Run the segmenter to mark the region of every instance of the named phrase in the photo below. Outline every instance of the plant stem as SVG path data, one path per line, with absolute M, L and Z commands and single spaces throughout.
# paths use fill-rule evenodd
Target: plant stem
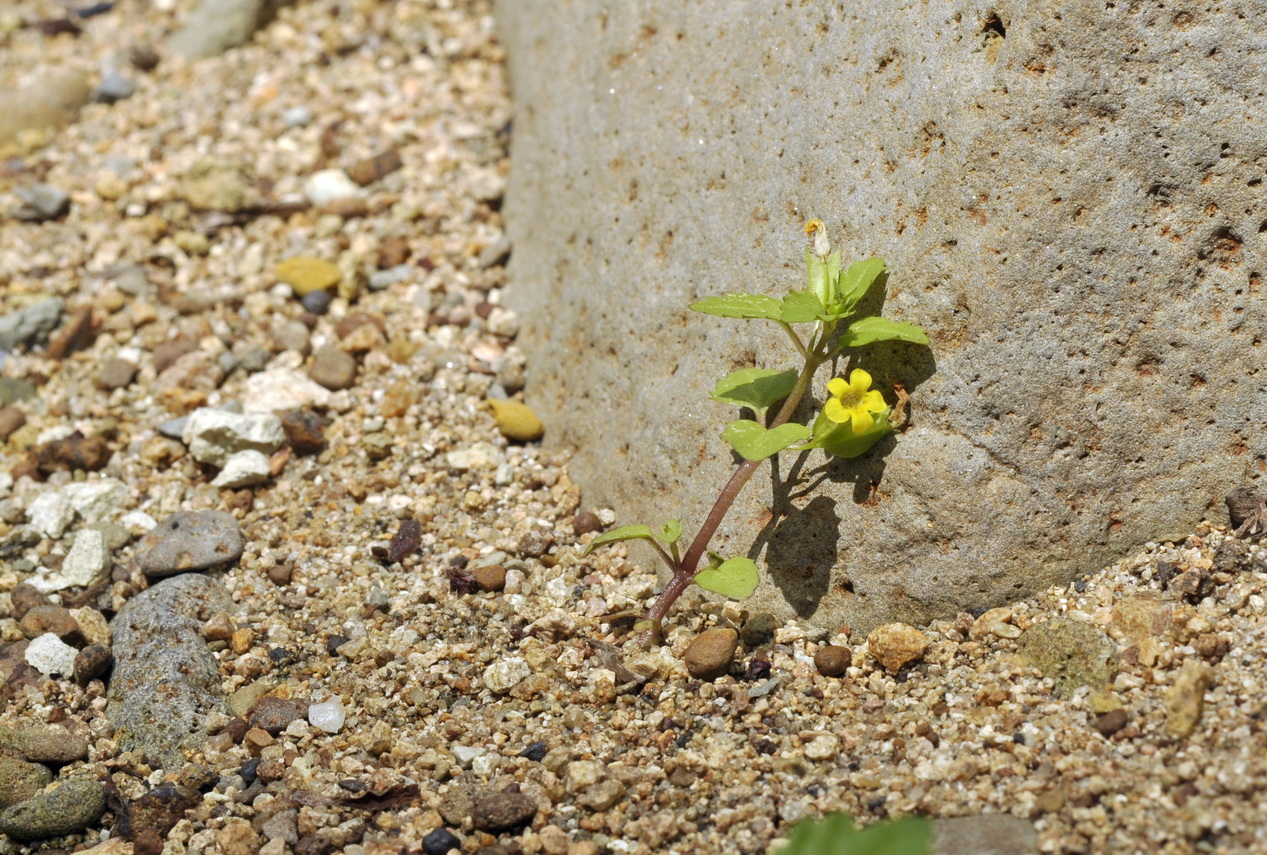
M 646 613 L 644 620 L 652 625 L 644 631 L 643 644 L 659 639 L 662 623 L 670 608 L 693 581 L 697 567 L 707 548 L 709 543 L 740 493 L 763 460 L 745 460 L 738 465 L 719 495 L 703 524 L 696 534 L 669 582 Z M 805 351 L 806 363 L 795 384 L 769 428 L 773 429 L 789 421 L 810 388 L 814 375 L 826 358 L 821 352 L 828 335 L 822 335 L 811 342 L 810 348 Z

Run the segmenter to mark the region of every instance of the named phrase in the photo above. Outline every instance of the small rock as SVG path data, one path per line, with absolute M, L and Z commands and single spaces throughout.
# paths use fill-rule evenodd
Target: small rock
M 183 818 L 186 812 L 199 804 L 202 798 L 198 790 L 169 781 L 161 784 L 128 804 L 124 826 L 124 836 L 131 838 L 146 832 L 153 832 L 161 840 L 165 839 L 174 826 Z
M 26 414 L 21 408 L 12 404 L 0 407 L 0 442 L 6 441 L 16 431 L 26 423 Z
M 58 127 L 70 121 L 82 106 L 90 101 L 92 90 L 86 70 L 78 65 L 59 66 L 48 64 L 39 70 L 33 82 L 19 88 L 7 88 L 0 96 L 0 144 L 7 143 L 26 131 Z
M 212 482 L 212 486 L 225 489 L 237 489 L 264 483 L 271 477 L 269 458 L 260 452 L 253 450 L 245 450 L 232 454 L 225 462 L 223 468 Z
M 318 290 L 305 295 L 301 299 L 301 304 L 306 312 L 315 317 L 321 316 L 326 314 L 334 298 L 334 294 L 326 290 Z
M 298 105 L 286 109 L 282 115 L 283 122 L 289 127 L 293 128 L 306 126 L 312 122 L 312 111 L 305 105 Z
M 12 604 L 11 616 L 19 622 L 30 609 L 40 606 L 48 606 L 53 604 L 44 593 L 28 582 L 23 582 L 10 591 L 10 600 Z M 38 536 L 35 541 L 38 543 Z
M 74 662 L 78 652 L 75 648 L 66 644 L 53 633 L 47 633 L 30 641 L 26 649 L 24 657 L 27 664 L 46 676 L 62 676 L 69 677 L 73 675 Z
M 32 723 L 23 725 L 15 730 L 0 725 L 0 750 L 29 761 L 59 766 L 88 758 L 89 747 L 86 740 L 57 725 Z
M 330 394 L 328 390 L 300 372 L 289 368 L 275 368 L 250 376 L 245 383 L 245 403 L 244 408 L 247 413 L 269 413 L 305 407 L 323 407 L 329 404 Z
M 536 815 L 536 802 L 524 793 L 503 792 L 501 793 L 479 793 L 474 796 L 471 816 L 473 823 L 477 829 L 494 833 L 505 831 L 527 823 Z
M 50 359 L 62 360 L 75 353 L 91 346 L 100 328 L 100 323 L 95 317 L 92 309 L 82 309 L 75 313 L 62 330 L 50 340 L 45 356 Z
M 495 266 L 504 263 L 509 256 L 512 248 L 511 241 L 507 235 L 503 234 L 482 249 L 477 259 L 481 266 L 486 268 Z
M 1158 593 L 1150 591 L 1144 591 L 1127 596 L 1112 607 L 1112 626 L 1118 630 L 1127 638 L 1137 643 L 1146 638 L 1160 638 L 1171 626 L 1174 607 L 1172 603 L 1163 601 Z
M 325 169 L 312 174 L 305 182 L 303 186 L 304 195 L 312 205 L 319 207 L 341 200 L 359 197 L 362 192 L 359 186 L 341 169 Z
M 301 297 L 315 292 L 328 290 L 337 286 L 341 278 L 339 268 L 333 263 L 317 258 L 299 256 L 287 259 L 279 263 L 275 269 L 275 274 L 280 281 L 291 286 L 294 292 Z
M 345 711 L 340 698 L 336 696 L 322 703 L 311 704 L 308 709 L 307 717 L 310 724 L 326 733 L 338 733 L 342 728 L 345 721 Z
M 78 430 L 63 438 L 50 441 L 38 446 L 31 451 L 29 456 L 41 474 L 48 475 L 58 471 L 71 470 L 98 471 L 107 465 L 113 453 L 106 439 L 100 435 L 87 437 Z
M 691 642 L 683 656 L 688 672 L 695 678 L 705 680 L 714 680 L 726 674 L 732 665 L 738 644 L 738 634 L 733 628 L 715 627 L 699 634 Z
M 1247 566 L 1250 554 L 1248 545 L 1239 540 L 1225 540 L 1215 551 L 1212 561 L 1212 571 L 1218 573 L 1229 573 L 1237 571 Z
M 28 504 L 26 512 L 28 521 L 35 530 L 47 537 L 55 539 L 60 538 L 75 519 L 76 512 L 68 497 L 59 491 L 40 494 Z
M 90 587 L 108 579 L 113 565 L 111 554 L 102 531 L 94 529 L 84 529 L 77 534 L 71 548 L 65 557 L 59 571 L 52 573 L 44 573 L 31 579 L 31 584 L 47 593 L 73 587 Z
M 305 358 L 311 351 L 311 332 L 303 322 L 295 319 L 287 319 L 277 322 L 272 331 L 274 349 L 278 351 L 295 351 Z M 287 372 L 291 369 L 279 369 Z
M 579 803 L 596 811 L 602 811 L 607 810 L 617 803 L 626 791 L 625 785 L 615 778 L 608 778 L 587 788 L 577 799 Z
M 423 839 L 422 844 L 424 855 L 445 855 L 454 850 L 461 850 L 461 840 L 446 828 L 437 828 L 427 834 Z
M 387 556 L 388 561 L 392 563 L 398 562 L 417 552 L 421 544 L 422 534 L 422 527 L 420 522 L 412 517 L 402 521 L 397 533 L 393 537 L 388 547 Z M 477 583 L 480 577 L 476 576 Z M 504 586 L 504 573 L 502 582 Z
M 504 589 L 506 581 L 506 570 L 501 564 L 474 568 L 471 572 L 477 584 L 484 592 L 499 592 Z
M 1229 513 L 1230 528 L 1237 530 L 1256 519 L 1263 511 L 1264 502 L 1251 487 L 1241 487 L 1234 490 L 1225 497 L 1224 501 Z
M 31 381 L 8 377 L 0 377 L 0 405 L 6 406 L 34 398 L 39 388 Z M 21 424 L 17 424 L 9 431 L 10 435 Z
M 399 152 L 395 148 L 391 148 L 375 155 L 357 162 L 348 169 L 347 174 L 357 185 L 366 186 L 401 168 L 402 162 Z
M 266 696 L 260 700 L 251 714 L 248 723 L 251 727 L 257 727 L 274 736 L 280 735 L 292 721 L 305 718 L 308 714 L 310 707 L 307 701 Z
M 499 694 L 505 694 L 521 681 L 532 675 L 532 669 L 523 657 L 510 657 L 495 662 L 486 669 L 483 675 L 484 684 L 493 692 Z
M 928 637 L 921 631 L 905 623 L 897 622 L 876 627 L 868 636 L 868 654 L 887 670 L 894 673 L 911 663 L 921 660 L 928 651 L 930 644 Z
M 151 352 L 151 359 L 155 372 L 160 375 L 173 365 L 182 357 L 198 349 L 197 343 L 185 337 L 177 337 L 177 338 L 165 340 L 154 347 Z
M 327 389 L 338 390 L 350 388 L 354 383 L 357 365 L 353 357 L 335 345 L 325 345 L 314 353 L 309 373 L 311 379 Z
M 1166 731 L 1172 738 L 1183 739 L 1191 735 L 1200 721 L 1204 707 L 1204 695 L 1213 683 L 1213 670 L 1201 661 L 1188 661 L 1181 668 L 1172 687 L 1165 693 L 1164 704 L 1166 715 Z
M 190 60 L 213 56 L 248 42 L 255 31 L 268 23 L 282 4 L 273 0 L 201 0 L 186 19 L 183 27 L 171 37 L 169 44 L 172 51 Z
M 376 260 L 376 266 L 381 270 L 389 270 L 405 265 L 413 251 L 407 238 L 400 236 L 394 236 L 384 241 L 380 246 Z
M 44 337 L 56 327 L 62 314 L 64 303 L 60 298 L 53 297 L 36 302 L 19 311 L 0 316 L 0 350 L 14 350 L 20 346 L 29 345 Z
M 132 383 L 139 369 L 136 364 L 126 359 L 115 358 L 106 361 L 98 373 L 96 382 L 99 387 L 107 392 L 126 387 Z
M 71 201 L 69 193 L 53 186 L 41 183 L 25 187 L 19 187 L 13 190 L 23 204 L 12 212 L 13 217 L 20 220 L 39 222 L 57 219 L 65 216 L 70 211 Z
M 931 855 L 1034 855 L 1039 851 L 1037 831 L 1030 822 L 1007 814 L 981 814 L 981 815 L 940 819 L 935 820 Z
M 271 841 L 278 840 L 292 845 L 298 842 L 298 835 L 297 810 L 291 809 L 278 812 L 263 823 L 261 827 L 262 834 Z
M 52 781 L 52 773 L 46 766 L 21 760 L 4 754 L 0 754 L 0 808 L 6 808 L 32 797 Z
M 573 519 L 572 523 L 575 535 L 580 536 L 589 533 L 601 531 L 604 526 L 598 515 L 590 511 L 581 511 Z
M 263 456 L 270 455 L 282 446 L 285 436 L 280 419 L 273 414 L 240 414 L 209 408 L 201 408 L 191 413 L 183 431 L 183 439 L 194 458 L 200 462 L 220 467 L 226 466 L 230 457 L 244 451 L 255 451 Z
M 330 424 L 327 419 L 308 409 L 291 409 L 281 414 L 281 419 L 287 442 L 295 453 L 302 456 L 316 454 L 323 450 L 325 446 L 324 429 Z
M 519 554 L 526 557 L 539 558 L 546 554 L 554 545 L 556 539 L 549 531 L 536 529 L 520 537 L 515 546 L 515 551 Z
M 1109 683 L 1117 669 L 1117 647 L 1110 638 L 1094 626 L 1065 617 L 1057 617 L 1043 623 L 1034 625 L 1024 632 L 1019 641 L 1020 652 L 1031 664 L 1053 680 L 1056 692 L 1066 697 L 1075 689 L 1083 685 L 1098 686 Z
M 515 401 L 491 399 L 487 402 L 492 410 L 495 421 L 500 432 L 509 439 L 524 442 L 539 440 L 544 433 L 544 425 L 532 409 L 525 404 Z
M 104 70 L 99 84 L 94 95 L 94 100 L 108 104 L 112 104 L 130 97 L 135 93 L 136 87 L 133 82 L 121 74 L 117 68 L 112 65 L 107 65 Z
M 231 514 L 221 511 L 197 511 L 193 512 L 179 512 L 166 518 L 139 543 L 137 551 L 139 568 L 147 577 L 156 578 L 189 571 L 196 571 L 229 564 L 237 560 L 243 552 L 244 544 L 238 524 Z
M 72 644 L 77 640 L 82 640 L 81 629 L 68 610 L 61 606 L 53 605 L 41 605 L 29 609 L 19 621 L 19 625 L 24 635 L 31 640 L 47 633 L 52 633 L 62 640 Z
M 1121 730 L 1126 724 L 1129 717 L 1125 709 L 1119 708 L 1099 715 L 1094 721 L 1094 725 L 1097 731 L 1107 738 Z
M 17 841 L 26 842 L 64 836 L 82 831 L 101 817 L 106 810 L 106 795 L 104 787 L 99 782 L 88 780 L 73 780 L 61 783 L 50 789 L 12 806 L 0 813 L 0 831 Z
M 116 737 L 121 751 L 138 751 L 150 762 L 170 769 L 184 763 L 184 750 L 200 748 L 207 737 L 206 725 L 209 713 L 225 711 L 222 679 L 218 661 L 201 636 L 201 625 L 216 613 L 234 608 L 221 583 L 202 574 L 186 574 L 160 581 L 128 600 L 113 621 L 115 667 L 108 687 L 106 715 L 116 728 Z M 164 691 L 153 691 L 160 684 Z
M 85 685 L 92 680 L 101 677 L 113 665 L 113 658 L 110 648 L 101 644 L 92 644 L 77 653 L 73 667 L 73 678 L 79 685 Z
M 838 645 L 826 645 L 819 648 L 814 657 L 814 663 L 816 668 L 821 675 L 829 677 L 838 677 L 843 675 L 852 663 L 852 652 L 849 647 Z

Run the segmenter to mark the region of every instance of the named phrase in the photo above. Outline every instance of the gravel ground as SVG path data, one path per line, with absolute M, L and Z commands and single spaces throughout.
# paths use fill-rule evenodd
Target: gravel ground
M 2 851 L 299 853 L 496 852 L 551 853 L 770 852 L 796 819 L 842 809 L 866 820 L 915 812 L 938 818 L 942 851 L 1054 852 L 1247 853 L 1267 850 L 1266 781 L 1267 551 L 1227 533 L 1222 515 L 1180 543 L 1155 544 L 1066 590 L 924 627 L 821 631 L 687 595 L 673 612 L 665 648 L 646 654 L 625 646 L 629 612 L 645 603 L 658 585 L 649 554 L 621 546 L 582 557 L 595 531 L 626 519 L 586 506 L 562 459 L 539 450 L 533 418 L 510 406 L 524 383 L 515 316 L 501 306 L 507 250 L 499 212 L 511 127 L 502 60 L 487 2 L 315 0 L 287 8 L 247 46 L 187 65 L 163 47 L 195 5 L 187 0 L 124 0 L 92 17 L 69 16 L 63 3 L 16 0 L 0 11 L 0 92 L 45 99 L 52 85 L 106 92 L 60 130 L 28 127 L 0 142 L 0 474 L 0 796 L 31 795 L 0 814 Z M 176 755 L 163 755 L 156 708 L 183 716 L 182 692 L 205 703 Z M 733 628 L 722 635 L 722 677 L 700 680 L 701 631 Z M 203 428 L 175 420 L 211 408 L 246 414 L 236 427 Z M 185 673 L 149 680 L 177 651 L 191 657 Z M 24 843 L 52 813 L 76 826 Z M 130 700 L 152 703 L 149 725 L 120 717 Z

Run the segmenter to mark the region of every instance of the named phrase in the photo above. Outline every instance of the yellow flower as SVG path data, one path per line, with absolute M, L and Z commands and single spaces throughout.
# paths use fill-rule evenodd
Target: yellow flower
M 823 411 L 827 418 L 838 424 L 850 423 L 853 433 L 861 433 L 871 428 L 875 422 L 874 413 L 881 413 L 888 409 L 880 392 L 876 390 L 870 390 L 872 379 L 869 373 L 860 369 L 854 369 L 850 374 L 848 382 L 843 378 L 834 378 L 828 384 L 828 390 L 832 397 L 825 403 Z

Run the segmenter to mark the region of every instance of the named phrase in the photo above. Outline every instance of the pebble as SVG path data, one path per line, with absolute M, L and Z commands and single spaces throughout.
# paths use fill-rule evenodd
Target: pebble
M 136 92 L 136 85 L 126 77 L 112 64 L 107 64 L 102 72 L 101 79 L 93 96 L 94 100 L 108 104 L 112 104 L 130 97 Z
M 135 378 L 139 368 L 136 364 L 128 360 L 119 358 L 113 358 L 106 361 L 102 366 L 97 375 L 97 385 L 105 391 L 112 391 L 129 386 Z
M 106 810 L 106 791 L 100 783 L 90 780 L 73 780 L 60 783 L 50 789 L 12 806 L 0 812 L 0 831 L 17 841 L 26 842 L 58 837 L 79 832 L 99 820 Z
M 0 350 L 12 351 L 23 345 L 28 345 L 45 336 L 55 328 L 60 320 L 64 305 L 60 298 L 53 297 L 37 301 L 18 311 L 8 313 L 0 317 Z
M 313 356 L 308 376 L 319 385 L 330 390 L 340 390 L 350 388 L 354 383 L 357 367 L 355 359 L 336 345 L 326 345 L 317 349 Z
M 0 808 L 6 808 L 32 797 L 52 781 L 52 772 L 45 765 L 25 761 L 0 753 Z
M 590 511 L 582 511 L 573 518 L 572 524 L 574 533 L 578 536 L 602 530 L 604 526 L 602 521 L 597 514 Z
M 90 587 L 107 579 L 113 566 L 111 554 L 102 531 L 95 529 L 84 529 L 77 534 L 70 549 L 64 558 L 60 570 L 55 572 L 43 572 L 30 580 L 31 584 L 47 593 L 74 587 Z
M 301 372 L 291 368 L 273 368 L 251 376 L 245 383 L 245 409 L 247 413 L 268 413 L 307 407 L 324 407 L 329 404 L 331 395 L 330 391 Z
M 69 213 L 71 202 L 70 194 L 52 185 L 39 183 L 25 187 L 17 187 L 14 191 L 22 204 L 11 213 L 15 219 L 37 222 L 59 219 Z
M 27 664 L 46 676 L 62 676 L 69 677 L 73 675 L 74 664 L 78 651 L 64 642 L 53 633 L 47 633 L 30 641 L 23 656 Z
M 203 798 L 198 790 L 167 780 L 128 804 L 126 812 L 125 836 L 134 838 L 147 832 L 155 834 L 160 841 L 166 839 L 169 833 L 184 816 L 186 812 L 199 804 Z
M 363 187 L 373 183 L 402 167 L 401 157 L 397 149 L 391 148 L 355 163 L 347 171 L 350 180 Z
M 186 574 L 163 580 L 129 600 L 113 620 L 115 668 L 108 687 L 106 716 L 115 727 L 120 750 L 141 752 L 150 763 L 173 769 L 184 763 L 183 750 L 201 747 L 205 739 L 208 714 L 225 710 L 222 680 L 218 661 L 201 636 L 200 626 L 214 614 L 234 608 L 221 583 L 207 576 Z M 163 686 L 163 692 L 154 692 L 155 685 Z
M 80 651 L 75 658 L 72 674 L 75 681 L 81 685 L 85 685 L 92 680 L 100 677 L 113 665 L 113 656 L 110 648 L 102 644 L 92 644 Z
M 999 607 L 988 610 L 974 621 L 969 631 L 969 637 L 973 640 L 983 640 L 991 637 L 1013 639 L 1019 637 L 1022 632 L 1020 628 L 1011 623 L 1013 613 L 1011 609 L 1006 607 Z
M 699 634 L 690 643 L 683 656 L 688 671 L 693 677 L 703 680 L 714 680 L 728 673 L 733 662 L 739 641 L 738 633 L 734 629 L 722 627 L 715 627 Z
M 269 21 L 278 4 L 269 0 L 201 0 L 185 19 L 183 27 L 170 37 L 169 46 L 172 51 L 190 60 L 213 56 L 248 42 L 255 31 Z
M 921 660 L 929 649 L 930 641 L 925 633 L 901 621 L 876 627 L 867 637 L 869 655 L 889 672 L 893 673 L 910 664 Z
M 544 433 L 544 425 L 534 411 L 526 405 L 520 402 L 505 400 L 490 399 L 487 403 L 492 410 L 493 416 L 499 430 L 506 438 L 516 441 L 529 442 L 540 439 Z
M 1125 709 L 1119 708 L 1104 713 L 1096 717 L 1094 721 L 1094 727 L 1099 733 L 1107 738 L 1121 730 L 1128 722 L 1129 716 Z
M 486 669 L 483 675 L 483 680 L 488 689 L 497 694 L 504 694 L 512 690 L 518 683 L 532 675 L 532 669 L 523 657 L 508 657 L 495 662 Z
M 814 664 L 819 673 L 828 677 L 838 677 L 843 675 L 852 663 L 852 652 L 849 647 L 838 645 L 824 645 L 817 650 L 814 657 Z
M 608 778 L 590 786 L 578 796 L 577 801 L 581 804 L 595 811 L 605 811 L 614 806 L 624 794 L 626 789 L 623 783 L 613 778 Z
M 1185 739 L 1194 732 L 1203 713 L 1206 693 L 1213 683 L 1213 670 L 1203 662 L 1191 660 L 1183 665 L 1164 697 L 1164 706 L 1166 713 L 1166 731 L 1172 738 Z
M 360 197 L 362 192 L 359 186 L 340 168 L 321 170 L 309 176 L 303 186 L 304 195 L 312 205 L 319 207 L 341 200 Z
M 318 290 L 304 295 L 301 300 L 301 304 L 305 310 L 315 316 L 321 316 L 326 314 L 334 298 L 334 294 L 329 291 L 323 290 Z
M 92 89 L 86 70 L 78 66 L 57 67 L 46 63 L 30 83 L 19 88 L 7 88 L 0 96 L 0 144 L 4 144 L 18 137 L 22 132 L 55 128 L 69 122 L 91 98 Z
M 500 592 L 505 588 L 506 580 L 506 570 L 501 564 L 474 568 L 471 572 L 475 579 L 477 585 L 485 592 Z
M 75 431 L 67 436 L 44 443 L 31 450 L 30 458 L 41 473 L 47 475 L 60 471 L 84 470 L 85 472 L 98 471 L 107 465 L 113 453 L 107 440 L 101 435 L 86 437 L 79 431 Z
M 1039 852 L 1037 831 L 1031 823 L 1023 819 L 1005 814 L 979 814 L 981 815 L 935 819 L 931 855 L 968 855 L 1035 855 Z
M 147 577 L 156 578 L 192 571 L 198 571 L 230 564 L 238 560 L 245 548 L 237 520 L 225 511 L 207 511 L 177 512 L 163 520 L 137 545 L 138 566 Z
M 379 291 L 384 290 L 395 284 L 405 280 L 412 272 L 413 268 L 407 264 L 400 264 L 386 269 L 374 271 L 368 278 L 368 288 L 372 291 Z
M 273 736 L 279 735 L 295 720 L 305 718 L 310 709 L 308 701 L 267 696 L 260 700 L 251 713 L 247 723 L 252 727 L 258 727 Z
M 38 605 L 28 609 L 19 621 L 19 625 L 24 635 L 31 640 L 47 633 L 52 633 L 62 640 L 73 644 L 76 638 L 82 638 L 80 628 L 68 610 L 60 605 Z
M 282 114 L 283 122 L 289 127 L 296 128 L 306 126 L 312 122 L 312 112 L 306 105 L 298 105 L 287 109 Z
M 10 616 L 19 621 L 24 617 L 26 612 L 35 607 L 52 605 L 50 599 L 42 592 L 28 582 L 24 582 L 11 589 L 10 594 L 11 609 Z M 34 541 L 38 543 L 38 536 Z
M 336 696 L 329 700 L 319 703 L 311 704 L 308 709 L 308 720 L 311 725 L 326 733 L 338 733 L 344 726 L 346 715 L 341 699 Z
M 290 409 L 280 415 L 287 442 L 295 453 L 302 456 L 316 454 L 323 450 L 326 442 L 324 432 L 329 423 L 327 419 L 308 409 Z
M 319 258 L 297 256 L 285 260 L 276 265 L 274 272 L 279 281 L 291 286 L 292 290 L 300 297 L 319 291 L 326 291 L 337 286 L 341 278 L 340 269 L 334 264 Z
M 269 458 L 259 451 L 245 450 L 232 454 L 225 462 L 222 469 L 211 483 L 215 487 L 227 489 L 236 489 L 252 486 L 266 482 L 271 476 Z
M 1112 607 L 1112 625 L 1127 638 L 1137 643 L 1149 638 L 1161 638 L 1171 626 L 1174 607 L 1173 603 L 1164 601 L 1159 593 L 1151 591 L 1144 591 L 1127 596 Z
M 15 729 L 0 725 L 0 751 L 33 762 L 45 763 L 59 766 L 88 758 L 89 748 L 87 741 L 58 725 L 27 723 Z
M 1094 626 L 1065 617 L 1058 617 L 1033 626 L 1024 632 L 1019 641 L 1020 652 L 1025 659 L 1053 681 L 1056 692 L 1065 698 L 1077 688 L 1085 685 L 1100 686 L 1109 683 L 1117 669 L 1117 647 L 1110 638 Z
M 255 208 L 263 200 L 251 170 L 246 165 L 210 158 L 204 158 L 194 163 L 180 181 L 177 191 L 193 209 L 234 213 Z
M 26 414 L 21 408 L 10 403 L 0 408 L 0 442 L 4 442 L 16 431 L 26 423 Z
M 422 844 L 424 855 L 445 855 L 454 850 L 461 850 L 461 840 L 446 828 L 438 828 L 431 831 L 423 839 Z
M 380 246 L 376 260 L 376 266 L 381 270 L 389 270 L 405 265 L 408 261 L 412 254 L 412 248 L 408 239 L 401 236 L 395 236 L 385 240 Z
M 254 451 L 262 455 L 270 455 L 283 445 L 285 435 L 279 418 L 271 414 L 239 414 L 211 408 L 201 408 L 191 413 L 185 425 L 182 437 L 194 458 L 200 462 L 223 468 L 232 456 L 244 451 Z
M 481 792 L 474 795 L 471 816 L 474 826 L 483 831 L 498 833 L 526 824 L 535 816 L 537 810 L 535 801 L 524 793 L 512 792 L 495 793 Z

